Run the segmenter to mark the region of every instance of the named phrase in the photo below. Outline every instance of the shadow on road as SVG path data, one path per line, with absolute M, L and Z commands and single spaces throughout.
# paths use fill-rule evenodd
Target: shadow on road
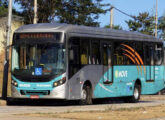
M 64 100 L 48 99 L 13 99 L 9 97 L 7 100 L 7 105 L 14 106 L 79 106 L 80 104 L 79 105 L 80 101 L 78 100 Z M 105 99 L 94 99 L 93 101 L 93 105 L 106 104 L 125 104 L 122 99 L 116 98 L 109 98 Z M 139 103 L 150 103 L 154 101 L 152 101 L 139 101 Z

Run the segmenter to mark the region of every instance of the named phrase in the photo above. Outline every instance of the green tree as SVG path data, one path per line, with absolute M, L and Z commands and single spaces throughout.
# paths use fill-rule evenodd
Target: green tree
M 60 4 L 61 0 L 37 0 L 38 4 L 37 2 L 38 12 L 37 11 L 38 16 L 38 22 L 40 23 L 51 22 L 54 18 L 57 12 L 56 8 L 57 10 L 59 6 L 58 5 Z M 33 23 L 34 13 L 33 8 L 34 10 L 34 0 L 15 0 L 15 3 L 19 4 L 20 5 L 21 5 L 22 12 L 20 12 L 20 15 L 23 16 L 25 21 L 24 20 L 25 24 L 31 24 Z
M 119 30 L 123 30 L 123 28 L 119 25 L 113 25 L 113 29 Z M 110 25 L 105 25 L 104 28 L 110 28 Z
M 62 23 L 76 24 L 81 25 L 95 26 L 99 26 L 99 23 L 96 21 L 101 13 L 106 13 L 107 10 L 104 10 L 103 7 L 108 5 L 106 4 L 102 4 L 100 3 L 104 0 L 95 0 L 95 2 L 92 1 L 94 0 L 38 0 L 38 22 L 41 23 L 48 22 L 52 22 L 55 20 Z M 34 0 L 15 0 L 15 2 L 21 5 L 22 11 L 23 9 L 22 15 L 25 19 L 25 23 L 33 23 L 33 19 L 34 15 L 33 10 Z
M 134 19 L 133 20 L 129 20 L 125 22 L 129 25 L 128 26 L 130 31 L 137 31 L 143 33 L 143 34 L 154 35 L 154 30 L 155 26 L 154 28 L 155 25 L 154 16 L 152 16 L 147 12 L 143 12 L 145 13 L 139 13 L 139 14 L 138 16 L 134 16 Z
M 100 14 L 104 14 L 108 11 L 103 9 L 103 7 L 108 6 L 108 4 L 102 4 L 100 3 L 104 0 L 95 0 L 95 2 L 92 1 L 94 0 L 64 0 L 62 4 L 64 6 L 60 7 L 60 8 L 58 16 L 59 22 L 64 23 L 74 24 L 90 26 L 99 26 L 99 22 L 96 21 L 99 17 Z
M 0 17 L 7 17 L 8 13 L 8 0 L 0 0 Z M 15 8 L 13 8 L 12 11 L 13 15 L 17 15 L 20 16 L 20 13 L 15 10 Z
M 159 32 L 158 30 L 160 38 L 164 40 L 165 40 L 165 14 L 159 18 L 158 22 L 158 26 Z
M 8 8 L 7 9 L 8 5 L 6 0 L 0 0 L 0 17 L 4 17 L 7 16 Z

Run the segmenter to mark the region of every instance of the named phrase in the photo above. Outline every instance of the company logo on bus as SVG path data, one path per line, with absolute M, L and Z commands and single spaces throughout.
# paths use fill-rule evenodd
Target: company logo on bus
M 128 71 L 120 71 L 116 70 L 115 73 L 115 78 L 124 78 L 128 76 Z

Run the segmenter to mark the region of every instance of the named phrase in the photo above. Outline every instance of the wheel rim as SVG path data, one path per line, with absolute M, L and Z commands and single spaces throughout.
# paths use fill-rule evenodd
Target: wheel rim
M 85 89 L 83 89 L 82 92 L 82 99 L 84 99 L 85 100 L 87 96 L 87 93 Z
M 134 93 L 135 100 L 136 99 L 140 98 L 139 97 L 139 92 L 137 88 L 135 88 Z

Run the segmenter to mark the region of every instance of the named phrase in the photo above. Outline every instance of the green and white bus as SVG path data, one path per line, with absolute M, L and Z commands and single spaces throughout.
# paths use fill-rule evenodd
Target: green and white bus
M 80 26 L 76 25 L 43 23 L 41 24 L 25 25 L 16 30 L 14 34 L 12 46 L 11 75 L 12 83 L 12 98 L 21 98 L 42 99 L 47 98 L 52 99 L 81 100 L 83 104 L 92 104 L 92 99 L 100 98 L 123 97 L 126 102 L 138 102 L 141 94 L 155 94 L 165 87 L 163 57 L 164 59 L 163 45 L 163 41 L 148 35 L 144 35 L 140 33 L 92 27 Z

